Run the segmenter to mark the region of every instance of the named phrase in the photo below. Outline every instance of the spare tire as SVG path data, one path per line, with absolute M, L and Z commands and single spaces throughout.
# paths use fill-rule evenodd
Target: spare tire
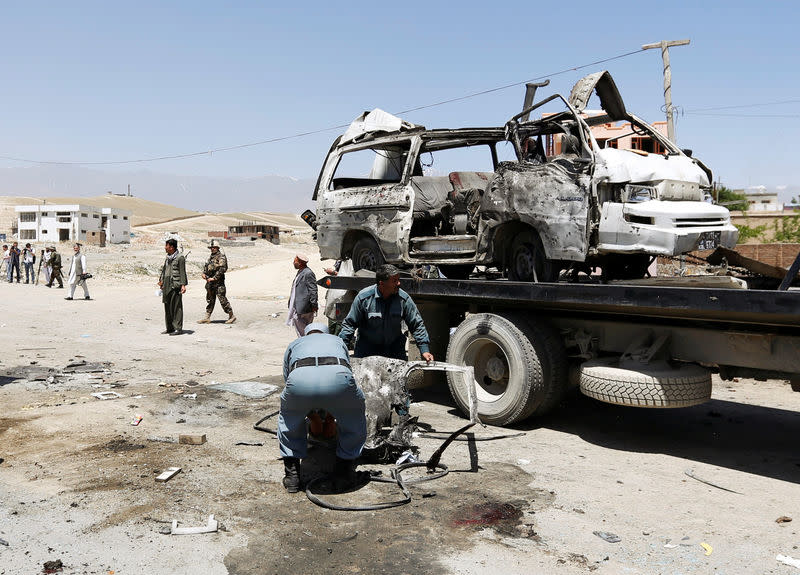
M 474 366 L 477 385 L 478 411 L 481 421 L 494 425 L 508 425 L 552 408 L 557 403 L 565 386 L 563 345 L 557 332 L 545 324 L 530 325 L 520 317 L 484 313 L 467 316 L 450 337 L 446 358 L 448 363 Z M 451 394 L 462 412 L 469 413 L 469 399 L 461 374 L 448 372 L 447 377 Z
M 602 359 L 585 362 L 580 369 L 580 389 L 583 394 L 603 402 L 621 405 L 658 408 L 670 408 L 685 407 L 700 404 L 710 400 L 712 391 L 711 371 L 695 364 L 684 364 L 673 368 L 663 363 L 651 366 L 643 365 L 632 368 L 630 366 L 620 367 L 616 358 L 612 360 Z

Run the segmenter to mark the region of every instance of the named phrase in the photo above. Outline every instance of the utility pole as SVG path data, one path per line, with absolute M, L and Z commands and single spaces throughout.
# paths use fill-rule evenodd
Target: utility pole
M 642 50 L 660 48 L 662 53 L 664 81 L 665 110 L 667 122 L 668 136 L 669 140 L 676 144 L 674 121 L 674 109 L 672 105 L 671 90 L 671 70 L 669 56 L 669 47 L 688 45 L 690 42 L 689 38 L 684 40 L 670 41 L 661 40 L 661 42 L 643 45 Z

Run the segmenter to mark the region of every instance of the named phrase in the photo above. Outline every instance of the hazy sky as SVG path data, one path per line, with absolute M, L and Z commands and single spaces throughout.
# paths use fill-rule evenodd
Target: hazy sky
M 363 110 L 380 107 L 392 113 L 542 76 L 639 49 L 643 43 L 690 37 L 691 46 L 671 49 L 674 104 L 685 112 L 677 121 L 678 142 L 707 163 L 721 180 L 730 186 L 799 184 L 797 131 L 800 127 L 797 27 L 800 22 L 800 2 L 648 2 L 312 2 L 89 2 L 74 0 L 70 2 L 4 2 L 0 22 L 0 156 L 46 161 L 104 162 L 193 153 L 291 135 L 348 123 Z M 145 169 L 173 174 L 253 177 L 268 174 L 314 178 L 337 130 L 311 136 L 189 158 L 119 166 L 117 170 Z M 551 77 L 551 88 L 566 94 L 578 77 L 605 68 L 612 72 L 629 110 L 650 121 L 663 119 L 661 51 L 652 50 Z M 432 127 L 501 125 L 521 107 L 524 87 L 518 86 L 469 99 L 407 114 L 406 120 Z M 24 162 L 2 159 L 0 168 L 25 166 Z

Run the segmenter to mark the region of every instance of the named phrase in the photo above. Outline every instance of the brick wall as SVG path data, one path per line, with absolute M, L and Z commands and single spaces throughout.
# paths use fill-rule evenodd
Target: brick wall
M 787 268 L 791 266 L 800 251 L 800 244 L 776 243 L 770 244 L 743 244 L 735 246 L 735 250 L 743 256 L 768 264 L 780 267 Z

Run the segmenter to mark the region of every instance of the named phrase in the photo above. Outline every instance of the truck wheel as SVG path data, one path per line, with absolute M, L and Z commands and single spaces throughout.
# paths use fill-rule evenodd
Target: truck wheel
M 354 245 L 352 253 L 353 271 L 357 271 L 361 269 L 376 271 L 379 266 L 386 262 L 375 240 L 368 236 L 363 236 Z
M 536 414 L 542 414 L 555 405 L 565 387 L 565 362 L 563 346 L 557 333 L 546 325 L 530 325 L 520 318 L 512 316 L 507 317 L 487 313 L 468 316 L 451 335 L 446 356 L 447 363 L 474 366 L 477 385 L 478 412 L 483 422 L 495 425 L 508 425 Z M 469 401 L 462 374 L 448 372 L 447 377 L 451 394 L 463 413 L 469 413 Z
M 584 363 L 580 369 L 580 388 L 582 393 L 597 400 L 613 404 L 643 407 L 666 408 L 686 407 L 703 403 L 711 399 L 712 384 L 710 371 L 695 364 L 686 364 L 674 369 L 643 365 L 634 370 L 615 366 L 615 360 L 594 360 Z
M 534 281 L 545 282 L 557 281 L 558 270 L 551 260 L 547 259 L 538 233 L 527 231 L 517 235 L 511 243 L 510 248 L 506 254 L 505 262 L 508 278 L 513 281 L 521 281 L 530 282 Z
M 459 280 L 468 279 L 474 269 L 474 264 L 452 264 L 448 265 L 442 265 L 438 266 L 443 275 L 448 279 L 452 279 Z

